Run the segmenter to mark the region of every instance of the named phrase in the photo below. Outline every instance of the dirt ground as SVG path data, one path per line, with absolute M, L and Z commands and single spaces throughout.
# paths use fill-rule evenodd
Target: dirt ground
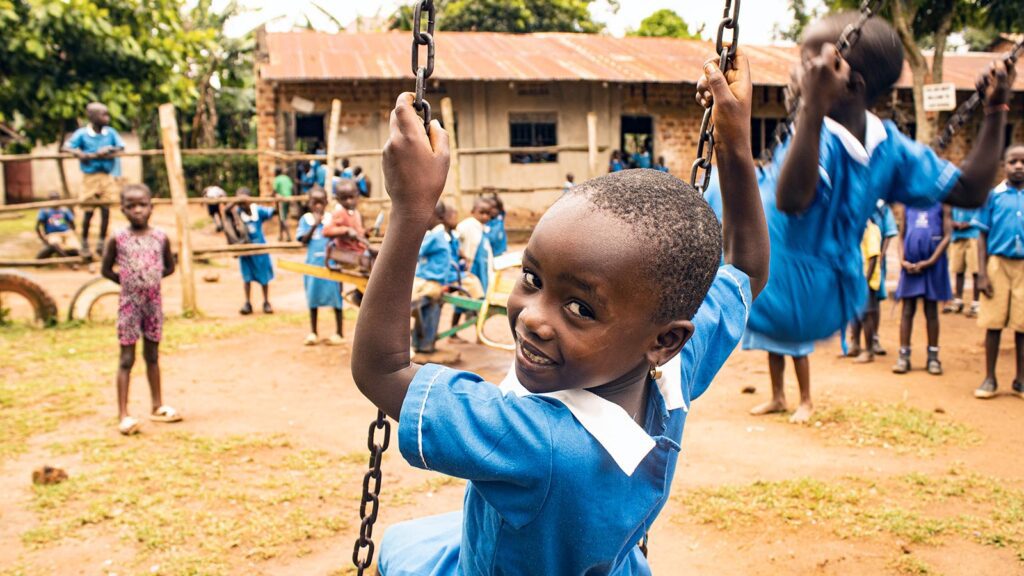
M 983 332 L 965 317 L 942 317 L 942 356 L 947 374 L 936 378 L 918 370 L 902 377 L 891 373 L 898 321 L 892 307 L 884 305 L 882 339 L 891 355 L 864 367 L 840 358 L 838 341 L 821 344 L 811 360 L 814 394 L 821 415 L 891 406 L 911 409 L 930 426 L 960 425 L 970 440 L 914 444 L 905 449 L 895 441 L 872 441 L 871 432 L 842 433 L 842 418 L 793 426 L 780 416 L 752 417 L 747 410 L 769 396 L 766 360 L 761 353 L 736 352 L 707 393 L 692 405 L 671 498 L 650 535 L 650 558 L 655 574 L 753 575 L 758 574 L 1024 574 L 1024 512 L 1001 524 L 1001 540 L 985 533 L 995 510 L 1020 506 L 1020 495 L 1001 492 L 1000 486 L 1019 491 L 1024 473 L 1024 454 L 1019 439 L 1024 400 L 1006 394 L 984 403 L 970 397 L 982 376 Z M 269 559 L 232 559 L 227 574 L 344 574 L 358 527 L 358 495 L 368 425 L 376 410 L 355 390 L 349 371 L 350 347 L 300 346 L 307 329 L 301 278 L 279 270 L 270 295 L 278 314 L 296 314 L 271 330 L 250 332 L 183 347 L 162 357 L 165 399 L 183 411 L 186 421 L 173 427 L 147 424 L 141 436 L 151 438 L 175 432 L 211 438 L 277 434 L 299 447 L 345 459 L 346 497 L 323 503 L 347 523 L 333 533 L 288 546 Z M 112 380 L 98 410 L 62 424 L 56 431 L 31 438 L 25 452 L 0 464 L 0 573 L 26 574 L 160 573 L 134 561 L 142 546 L 131 537 L 100 524 L 44 546 L 27 545 L 24 536 L 42 521 L 29 480 L 30 470 L 44 461 L 75 472 L 84 462 L 50 448 L 54 443 L 88 435 L 119 443 L 114 424 L 115 391 Z M 394 522 L 460 508 L 463 486 L 411 468 L 400 458 L 395 442 L 384 458 L 383 501 L 376 536 Z M 250 321 L 237 316 L 242 294 L 235 261 L 224 258 L 198 270 L 219 274 L 218 283 L 199 283 L 199 302 L 204 315 L 228 326 Z M 446 345 L 462 354 L 459 366 L 497 381 L 512 362 L 511 354 L 465 342 Z M 88 272 L 47 270 L 32 272 L 64 306 Z M 937 516 L 959 519 L 924 536 L 896 525 L 890 512 L 902 510 L 902 519 Z M 838 501 L 829 495 L 848 490 L 864 495 L 857 505 L 832 515 L 824 503 Z M 180 286 L 177 274 L 165 280 L 165 311 L 180 310 Z M 141 413 L 147 406 L 144 378 L 136 367 L 131 407 Z M 1000 381 L 1005 389 L 1012 380 L 1012 351 L 1005 347 L 1000 358 Z M 31 236 L 0 240 L 4 253 L 29 249 Z M 923 318 L 916 329 L 915 368 L 923 366 Z M 96 364 L 96 370 L 110 370 L 117 359 L 112 326 L 110 358 Z M 795 484 L 802 499 L 790 500 L 776 491 Z M 787 372 L 791 408 L 797 399 L 793 375 Z M 507 329 L 498 318 L 488 328 L 507 337 Z M 197 231 L 203 242 L 219 242 L 207 229 Z M 350 313 L 346 328 L 349 339 L 356 318 Z M 975 513 L 979 529 L 963 517 Z M 740 391 L 749 385 L 757 389 L 753 396 Z M 325 333 L 333 319 L 320 318 Z

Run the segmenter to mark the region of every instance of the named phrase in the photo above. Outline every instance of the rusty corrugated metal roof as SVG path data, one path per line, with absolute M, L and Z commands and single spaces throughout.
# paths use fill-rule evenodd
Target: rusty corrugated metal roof
M 437 36 L 437 60 L 433 77 L 442 80 L 541 81 L 601 81 L 631 83 L 693 83 L 700 76 L 702 64 L 713 51 L 711 42 L 662 38 L 614 37 L 603 35 L 561 33 L 511 34 L 480 32 L 440 32 Z M 408 79 L 412 77 L 410 58 L 411 34 L 402 32 L 333 34 L 309 31 L 265 34 L 268 60 L 259 67 L 262 79 L 281 81 L 367 80 Z M 799 58 L 796 46 L 744 46 L 751 64 L 754 82 L 759 85 L 783 86 L 788 82 L 790 69 Z M 976 74 L 997 55 L 984 53 L 946 54 L 945 79 L 963 90 L 973 90 Z M 909 68 L 899 82 L 903 86 L 910 86 Z M 1015 89 L 1024 90 L 1024 74 L 1020 74 Z

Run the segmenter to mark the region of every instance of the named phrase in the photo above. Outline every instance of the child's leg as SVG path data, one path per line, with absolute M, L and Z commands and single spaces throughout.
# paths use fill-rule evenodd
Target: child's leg
M 417 352 L 435 352 L 435 343 L 441 311 L 441 305 L 439 301 L 428 299 L 425 303 L 420 305 L 419 312 L 420 322 L 413 339 L 414 347 Z
M 151 341 L 147 339 L 143 339 L 144 344 L 143 349 L 143 356 L 146 363 L 147 375 L 151 396 L 152 412 L 154 412 L 163 405 L 162 400 L 161 381 L 161 377 L 158 359 L 159 342 Z
M 939 339 L 939 322 L 937 301 L 924 299 L 924 312 L 927 323 L 927 330 L 928 344 L 929 348 L 937 348 Z
M 38 253 L 37 252 L 36 259 L 44 259 L 49 258 L 54 255 L 58 252 L 55 246 L 48 244 Z
M 340 337 L 344 337 L 343 326 L 343 308 L 334 308 L 334 311 L 336 323 L 336 334 Z
M 996 380 L 996 369 L 999 351 L 1001 336 L 1001 330 L 993 330 L 991 329 L 986 332 L 985 344 L 986 354 L 986 379 Z M 1020 356 L 1020 352 L 1018 349 L 1018 359 Z
M 980 291 L 978 281 L 978 277 L 977 273 L 972 275 L 973 297 L 973 303 L 976 304 L 980 301 Z
M 269 301 L 269 283 L 265 284 L 261 284 L 264 305 L 265 304 Z
M 964 289 L 966 273 L 957 273 L 955 283 L 955 301 L 962 301 Z
M 83 212 L 82 225 L 82 233 L 81 237 L 83 248 L 83 253 L 87 254 L 90 252 L 88 247 L 89 243 L 89 234 L 94 211 L 94 209 L 88 209 Z
M 846 355 L 852 357 L 857 357 L 861 352 L 861 340 L 862 328 L 865 326 L 861 319 L 857 319 L 850 322 L 849 339 L 851 345 Z M 870 349 L 870 339 L 866 338 L 866 347 Z M 866 332 L 864 337 L 867 337 Z
M 128 394 L 130 379 L 130 374 L 135 361 L 135 343 L 128 345 L 121 345 L 117 377 L 118 409 L 119 414 L 118 417 L 121 420 L 128 416 Z
M 917 298 L 906 298 L 902 300 L 902 312 L 900 328 L 900 335 L 901 355 L 905 349 L 909 352 L 911 344 L 911 339 L 913 328 L 913 321 L 916 314 L 917 302 Z
M 784 389 L 784 377 L 785 357 L 779 354 L 769 353 L 768 356 L 769 370 L 772 387 L 772 399 L 751 409 L 750 413 L 754 415 L 759 415 L 782 412 L 786 412 L 786 405 Z
M 98 246 L 100 253 L 105 248 L 104 244 L 107 236 L 109 221 L 110 211 L 108 207 L 104 206 L 100 208 L 100 225 Z
M 1020 332 L 1015 332 L 1016 369 L 1016 374 L 1013 389 L 1015 393 L 1020 394 L 1024 391 L 1018 384 L 1024 384 L 1024 333 Z
M 251 304 L 251 282 L 244 282 L 244 288 L 245 300 L 246 304 Z
M 806 423 L 814 413 L 813 404 L 811 400 L 809 357 L 806 355 L 801 357 L 794 357 L 794 365 L 797 377 L 800 393 L 800 405 L 790 419 L 790 423 Z
M 462 315 L 462 311 L 459 307 L 454 307 L 451 323 L 452 328 L 458 326 L 461 321 Z M 462 340 L 457 334 L 453 334 L 450 339 L 455 340 Z
M 311 335 L 318 335 L 318 308 L 310 308 L 309 311 L 310 321 Z

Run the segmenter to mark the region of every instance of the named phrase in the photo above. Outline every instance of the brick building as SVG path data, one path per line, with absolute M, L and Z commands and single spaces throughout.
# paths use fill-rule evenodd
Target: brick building
M 662 38 L 623 38 L 577 34 L 510 34 L 442 32 L 437 35 L 437 63 L 427 94 L 439 119 L 441 97 L 452 98 L 459 148 L 587 144 L 587 112 L 596 113 L 598 146 L 630 152 L 649 145 L 655 157 L 664 156 L 672 174 L 687 175 L 695 154 L 702 109 L 694 100 L 694 81 L 700 76 L 702 63 L 712 50 L 710 43 Z M 265 33 L 259 36 L 256 97 L 259 148 L 311 151 L 317 142 L 325 142 L 331 99 L 340 98 L 344 104 L 337 139 L 340 156 L 347 150 L 381 149 L 387 138 L 388 116 L 397 94 L 414 88 L 409 59 L 411 40 L 409 33 L 324 34 L 315 32 Z M 463 190 L 545 188 L 538 192 L 512 195 L 512 205 L 541 207 L 556 196 L 567 172 L 573 172 L 579 181 L 591 176 L 585 150 L 552 155 L 518 154 L 463 156 L 460 173 Z M 784 113 L 783 88 L 798 57 L 795 47 L 746 46 L 755 85 L 752 140 L 756 156 Z M 956 83 L 961 100 L 973 90 L 975 74 L 992 58 L 991 54 L 947 55 L 946 81 Z M 1017 93 L 1011 119 L 1017 140 L 1024 140 L 1024 92 Z M 901 117 L 911 119 L 909 71 L 899 85 L 897 107 Z M 362 165 L 373 182 L 381 183 L 380 157 L 363 157 L 352 162 Z M 261 159 L 261 191 L 268 194 L 274 159 Z M 952 158 L 963 156 L 971 138 L 962 136 L 949 148 Z M 609 152 L 603 152 L 600 163 L 603 171 Z M 963 133 L 971 136 L 977 127 L 968 127 Z M 1016 87 L 1024 91 L 1024 74 Z M 384 193 L 378 184 L 374 196 Z

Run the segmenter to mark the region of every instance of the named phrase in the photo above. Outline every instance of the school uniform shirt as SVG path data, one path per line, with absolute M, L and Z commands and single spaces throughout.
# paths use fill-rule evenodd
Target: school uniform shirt
M 476 276 L 480 281 L 483 289 L 486 293 L 489 280 L 489 264 L 492 257 L 492 250 L 489 241 L 486 236 L 485 226 L 475 218 L 469 216 L 457 225 L 456 230 L 462 252 L 466 259 L 466 266 L 469 272 Z
M 458 278 L 458 274 L 452 254 L 452 238 L 445 229 L 443 224 L 440 224 L 426 233 L 420 248 L 415 276 L 422 279 L 446 285 L 456 282 Z
M 66 144 L 67 148 L 76 149 L 86 153 L 95 153 L 104 148 L 109 147 L 123 149 L 125 145 L 117 131 L 109 126 L 105 126 L 98 132 L 89 124 L 76 130 Z M 115 171 L 116 158 L 93 158 L 79 161 L 82 174 L 104 173 L 109 175 Z
M 955 241 L 978 238 L 980 235 L 980 230 L 971 222 L 976 218 L 979 211 L 978 209 L 967 209 L 952 207 L 952 221 L 955 223 L 970 224 L 969 228 L 963 230 L 953 229 L 952 236 L 952 241 Z
M 740 339 L 751 300 L 749 280 L 739 269 L 722 267 L 694 320 L 695 332 L 679 354 L 663 367 L 662 377 L 651 385 L 644 425 L 640 427 L 624 409 L 582 388 L 537 395 L 524 390 L 512 372 L 500 388 L 484 383 L 479 376 L 431 364 L 421 368 L 410 385 L 400 414 L 398 436 L 401 455 L 413 466 L 468 480 L 462 512 L 410 521 L 390 528 L 382 541 L 379 567 L 384 576 L 527 574 L 564 575 L 598 574 L 647 576 L 651 571 L 637 545 L 657 518 L 669 495 L 690 402 L 704 392 Z
M 48 208 L 46 209 L 41 209 L 38 214 L 37 220 L 43 223 L 44 227 L 44 233 L 49 234 L 69 231 L 73 227 L 74 216 L 73 212 L 67 208 L 60 208 L 52 209 Z
M 827 117 L 822 127 L 819 157 L 819 180 L 813 204 L 799 214 L 787 214 L 778 209 L 776 203 L 775 177 L 763 179 L 761 192 L 770 234 L 772 278 L 752 308 L 748 329 L 777 341 L 808 342 L 830 337 L 858 316 L 866 301 L 867 287 L 864 281 L 860 243 L 864 225 L 880 199 L 916 207 L 929 206 L 944 199 L 959 179 L 960 169 L 936 155 L 931 149 L 906 137 L 893 124 L 867 112 L 864 145 L 839 123 Z M 789 148 L 785 144 L 777 155 L 781 167 Z
M 505 225 L 505 214 L 501 213 L 490 221 L 486 228 L 486 234 L 490 244 L 493 256 L 502 256 L 507 250 L 508 243 Z
M 1006 180 L 993 190 L 984 206 L 979 210 L 972 222 L 980 231 L 986 233 L 988 254 L 1007 258 L 1018 259 L 1024 258 L 1024 201 L 1022 201 L 1023 189 L 1014 188 Z

